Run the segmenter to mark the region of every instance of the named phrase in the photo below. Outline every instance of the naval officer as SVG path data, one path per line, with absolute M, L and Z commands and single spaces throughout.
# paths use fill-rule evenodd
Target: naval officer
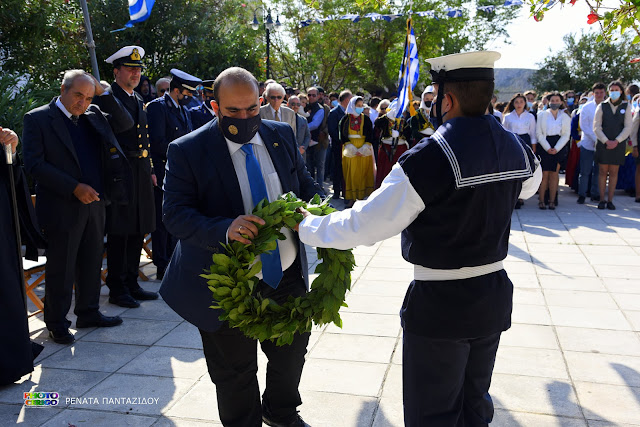
M 507 131 L 492 117 L 484 114 L 494 89 L 494 63 L 501 55 L 496 52 L 472 52 L 429 59 L 433 81 L 439 85 L 435 108 L 441 126 L 432 136 L 424 139 L 403 155 L 379 188 L 365 201 L 358 201 L 353 208 L 322 217 L 308 215 L 299 226 L 300 240 L 309 245 L 344 249 L 385 239 L 402 232 L 402 256 L 414 266 L 414 279 L 409 287 L 400 313 L 403 330 L 403 381 L 404 419 L 407 426 L 486 426 L 493 418 L 493 405 L 488 392 L 501 332 L 510 328 L 513 287 L 501 263 L 507 256 L 512 211 L 518 198 L 528 198 L 535 194 L 541 179 L 539 164 L 529 147 L 513 133 Z
M 198 107 L 190 109 L 191 116 L 194 130 L 196 130 L 216 117 L 211 104 L 214 99 L 213 92 L 213 86 L 214 80 L 205 80 L 202 84 L 203 89 L 202 90 L 203 104 Z
M 147 114 L 149 125 L 150 152 L 158 184 L 155 188 L 156 230 L 152 233 L 153 261 L 157 268 L 157 280 L 162 279 L 176 243 L 172 236 L 168 233 L 162 222 L 163 183 L 167 158 L 167 150 L 170 142 L 194 130 L 190 113 L 187 107 L 191 100 L 198 85 L 202 83 L 200 79 L 178 69 L 173 69 L 169 72 L 171 76 L 170 89 L 163 97 L 155 99 L 147 105 Z
M 135 124 L 127 129 L 119 132 L 113 131 L 126 156 L 127 161 L 131 169 L 131 175 L 127 187 L 127 202 L 122 204 L 113 203 L 107 207 L 107 231 L 108 235 L 107 254 L 108 273 L 106 283 L 110 290 L 109 302 L 124 307 L 136 308 L 140 305 L 138 300 L 151 300 L 159 298 L 157 293 L 143 290 L 137 282 L 141 251 L 145 234 L 153 232 L 156 226 L 153 188 L 157 181 L 152 169 L 149 153 L 149 131 L 142 96 L 134 90 L 139 84 L 143 67 L 142 62 L 145 52 L 143 48 L 138 46 L 125 46 L 104 61 L 113 65 L 114 81 L 107 92 L 94 96 L 94 103 L 98 104 L 103 111 L 110 113 L 121 104 Z M 95 92 L 101 91 L 97 84 Z

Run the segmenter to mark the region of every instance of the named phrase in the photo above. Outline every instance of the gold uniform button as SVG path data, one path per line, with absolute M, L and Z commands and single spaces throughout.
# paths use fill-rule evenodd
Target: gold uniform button
M 142 157 L 144 158 L 148 157 L 148 152 L 145 148 L 143 151 L 142 149 Z
M 138 123 L 137 128 L 140 128 L 140 125 Z
M 141 143 L 139 146 L 139 148 L 142 148 L 143 147 Z
M 149 127 L 147 123 L 146 126 L 147 129 Z
M 142 134 L 139 134 L 139 138 L 143 137 L 142 136 Z

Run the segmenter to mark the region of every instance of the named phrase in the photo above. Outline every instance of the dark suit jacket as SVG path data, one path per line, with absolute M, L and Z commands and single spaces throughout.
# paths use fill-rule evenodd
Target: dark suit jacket
M 163 220 L 168 231 L 179 240 L 163 280 L 160 293 L 169 306 L 185 319 L 204 331 L 216 331 L 223 323 L 218 319 L 221 311 L 210 309 L 212 296 L 205 279 L 198 276 L 212 264 L 212 254 L 224 251 L 219 242 L 225 242 L 228 227 L 235 218 L 245 213 L 239 184 L 226 142 L 216 119 L 194 132 L 171 143 L 169 147 L 164 189 Z M 309 200 L 317 193 L 323 196 L 323 191 L 310 176 L 297 148 L 292 129 L 288 124 L 263 120 L 259 133 L 268 151 L 281 182 L 283 193 L 292 191 L 302 199 Z M 306 254 L 302 243 L 298 241 L 303 274 L 308 285 Z
M 72 194 L 78 183 L 82 182 L 82 170 L 74 146 L 59 109 L 55 104 L 56 97 L 51 103 L 28 112 L 23 118 L 24 128 L 22 141 L 24 163 L 27 171 L 36 181 L 36 213 L 40 226 L 45 230 L 55 228 L 62 231 L 67 230 L 76 222 L 79 209 L 82 203 Z M 118 118 L 103 113 L 98 106 L 91 104 L 84 114 L 95 131 L 100 135 L 103 175 L 105 194 L 100 195 L 101 200 L 112 201 L 125 204 L 128 197 L 126 183 L 131 173 L 122 150 L 112 131 L 109 118 L 114 119 L 113 126 L 132 127 L 133 123 L 122 117 Z
M 189 109 L 193 126 L 193 130 L 196 130 L 215 118 L 215 117 L 206 106 L 203 104 L 197 107 Z
M 147 106 L 147 117 L 149 125 L 149 137 L 151 156 L 159 187 L 164 179 L 165 167 L 168 146 L 174 140 L 191 132 L 194 128 L 191 120 L 191 116 L 187 108 L 182 106 L 176 108 L 168 93 L 165 93 L 164 97 L 158 98 L 151 102 Z
M 339 123 L 342 117 L 344 117 L 345 113 L 341 106 L 336 106 L 330 111 L 329 116 L 327 121 L 328 131 L 331 138 L 332 144 L 332 148 L 342 151 L 342 143 L 340 142 L 339 131 Z

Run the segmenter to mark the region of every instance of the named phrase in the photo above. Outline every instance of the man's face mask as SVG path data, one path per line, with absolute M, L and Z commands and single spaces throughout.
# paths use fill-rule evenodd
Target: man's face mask
M 253 138 L 260 128 L 261 122 L 261 118 L 259 114 L 252 117 L 242 119 L 222 116 L 220 111 L 218 111 L 220 118 L 220 127 L 225 137 L 233 142 L 240 144 L 246 144 Z

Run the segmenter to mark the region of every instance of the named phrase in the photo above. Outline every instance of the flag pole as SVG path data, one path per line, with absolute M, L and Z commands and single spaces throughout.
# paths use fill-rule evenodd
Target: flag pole
M 80 0 L 84 18 L 84 22 L 87 34 L 87 46 L 89 50 L 91 61 L 92 68 L 94 77 L 100 82 L 100 77 L 96 55 L 95 50 L 95 43 L 93 37 L 90 20 L 89 12 L 86 0 Z

